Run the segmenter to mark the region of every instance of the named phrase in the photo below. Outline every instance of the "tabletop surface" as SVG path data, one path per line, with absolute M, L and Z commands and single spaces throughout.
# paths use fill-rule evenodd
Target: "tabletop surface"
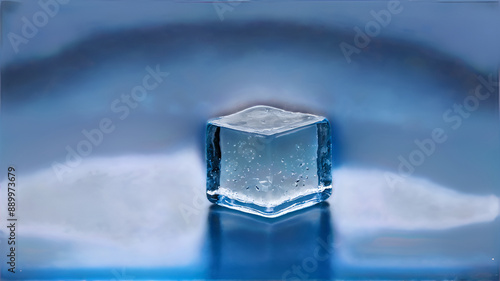
M 337 2 L 255 3 L 235 5 L 220 20 L 220 10 L 211 3 L 152 3 L 148 6 L 128 2 L 120 10 L 110 1 L 61 5 L 59 14 L 15 53 L 7 37 L 3 42 L 1 124 L 0 199 L 2 280 L 272 279 L 276 280 L 336 279 L 340 280 L 405 279 L 456 279 L 499 280 L 500 194 L 500 140 L 496 62 L 483 57 L 491 54 L 488 44 L 467 45 L 483 35 L 481 27 L 491 23 L 491 12 L 483 3 L 441 6 L 403 2 L 404 10 L 365 47 L 347 57 L 340 47 L 343 42 L 355 46 L 356 26 L 364 28 L 375 12 L 387 9 L 385 2 L 366 4 Z M 206 198 L 205 129 L 207 120 L 261 104 L 322 116 L 331 121 L 333 140 L 333 194 L 326 202 L 271 220 L 210 204 Z M 10 273 L 6 264 L 10 250 L 7 207 L 8 166 L 16 170 L 16 274 Z M 22 34 L 23 15 L 33 15 L 40 7 L 2 2 L 4 30 Z M 427 12 L 429 23 L 416 23 L 414 19 Z M 441 9 L 450 9 L 447 18 L 437 17 Z M 463 24 L 464 13 L 478 21 Z M 450 31 L 459 27 L 463 32 L 458 36 Z

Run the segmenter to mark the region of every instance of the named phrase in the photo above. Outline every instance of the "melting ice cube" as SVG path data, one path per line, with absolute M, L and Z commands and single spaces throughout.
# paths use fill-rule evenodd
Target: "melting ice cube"
M 331 195 L 331 142 L 330 125 L 326 118 L 309 114 L 291 112 L 267 106 L 255 106 L 233 114 L 213 119 L 208 122 L 206 134 L 207 182 L 207 197 L 211 202 L 237 210 L 269 217 L 276 217 L 321 202 Z

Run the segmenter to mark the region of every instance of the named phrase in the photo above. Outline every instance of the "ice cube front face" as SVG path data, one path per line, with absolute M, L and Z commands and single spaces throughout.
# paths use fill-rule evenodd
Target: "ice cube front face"
M 234 209 L 267 217 L 275 217 L 313 205 L 326 199 L 331 195 L 331 138 L 329 121 L 323 117 L 307 114 L 291 112 L 267 106 L 255 106 L 231 115 L 213 119 L 208 122 L 206 135 L 207 185 L 207 197 L 211 202 Z

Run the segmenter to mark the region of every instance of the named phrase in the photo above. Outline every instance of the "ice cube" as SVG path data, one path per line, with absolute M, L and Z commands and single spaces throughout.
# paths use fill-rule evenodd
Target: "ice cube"
M 330 125 L 326 118 L 309 114 L 291 112 L 268 106 L 255 106 L 233 114 L 213 119 L 208 122 L 206 134 L 207 184 L 207 197 L 211 202 L 234 209 L 267 217 L 275 217 L 310 206 L 327 199 L 331 194 L 331 142 Z

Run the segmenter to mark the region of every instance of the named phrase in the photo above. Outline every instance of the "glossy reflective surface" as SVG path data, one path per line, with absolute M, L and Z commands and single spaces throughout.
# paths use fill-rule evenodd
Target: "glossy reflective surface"
M 391 22 L 365 47 L 351 54 L 349 62 L 339 46 L 343 42 L 355 46 L 356 27 L 363 29 L 373 18 L 371 11 L 387 9 L 386 2 L 242 3 L 221 17 L 212 3 L 163 3 L 72 2 L 65 5 L 26 43 L 19 43 L 17 54 L 7 34 L 22 34 L 24 16 L 30 21 L 41 6 L 3 1 L 2 6 L 2 76 L 0 184 L 0 219 L 6 227 L 7 166 L 15 165 L 17 185 L 16 275 L 8 275 L 6 263 L 8 228 L 0 228 L 1 279 L 36 280 L 48 279 L 119 280 L 244 278 L 249 279 L 457 279 L 498 280 L 500 255 L 499 232 L 500 140 L 497 79 L 499 37 L 493 34 L 500 21 L 497 5 L 489 3 L 427 3 L 401 2 L 402 12 L 391 15 Z M 211 206 L 205 195 L 204 131 L 206 120 L 259 104 L 267 104 L 293 111 L 311 112 L 329 118 L 333 128 L 333 194 L 325 203 L 273 221 Z

